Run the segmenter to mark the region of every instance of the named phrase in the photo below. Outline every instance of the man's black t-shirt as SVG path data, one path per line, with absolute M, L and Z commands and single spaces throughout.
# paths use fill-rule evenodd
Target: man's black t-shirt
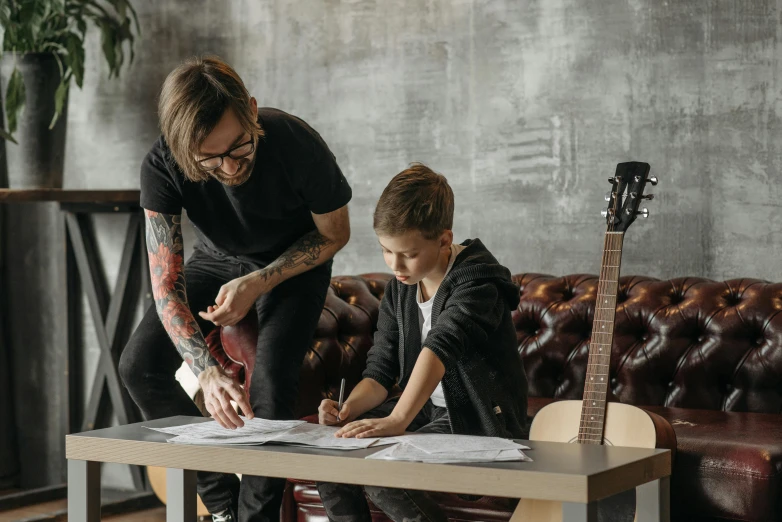
M 274 260 L 298 239 L 316 228 L 311 213 L 324 214 L 341 208 L 351 200 L 352 192 L 333 155 L 317 132 L 300 119 L 277 109 L 260 108 L 259 122 L 266 135 L 258 143 L 252 174 L 244 184 L 233 187 L 224 185 L 214 178 L 204 182 L 189 182 L 176 164 L 163 137 L 159 138 L 145 158 L 141 168 L 141 206 L 145 209 L 167 214 L 180 214 L 184 207 L 195 228 L 198 238 L 209 248 L 228 255 L 246 258 L 264 265 Z

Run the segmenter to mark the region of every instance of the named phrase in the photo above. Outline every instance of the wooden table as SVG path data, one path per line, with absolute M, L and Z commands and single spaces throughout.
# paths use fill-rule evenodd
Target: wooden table
M 108 462 L 167 467 L 167 521 L 195 521 L 197 470 L 334 482 L 515 498 L 523 497 L 563 502 L 564 522 L 593 522 L 597 520 L 595 501 L 638 487 L 638 522 L 667 522 L 671 455 L 669 450 L 648 449 L 527 441 L 521 442 L 533 448 L 526 453 L 535 461 L 476 464 L 432 464 L 363 459 L 379 449 L 343 451 L 277 446 L 180 445 L 165 442 L 172 436 L 146 429 L 142 426 L 165 427 L 209 420 L 183 416 L 70 435 L 66 436 L 66 455 L 68 459 L 68 521 L 73 522 L 100 520 L 100 462 Z

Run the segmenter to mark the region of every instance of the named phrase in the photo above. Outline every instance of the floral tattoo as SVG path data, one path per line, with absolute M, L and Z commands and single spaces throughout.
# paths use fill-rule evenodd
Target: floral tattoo
M 181 228 L 181 217 L 177 215 L 163 214 L 146 210 L 147 230 L 147 245 L 149 256 L 152 289 L 157 311 L 163 325 L 183 359 L 188 364 L 196 376 L 208 367 L 219 364 L 210 354 L 203 336 L 188 306 L 183 265 L 183 244 Z

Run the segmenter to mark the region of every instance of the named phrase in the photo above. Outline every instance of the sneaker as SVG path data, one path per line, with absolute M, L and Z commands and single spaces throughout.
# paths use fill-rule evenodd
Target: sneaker
M 236 522 L 237 519 L 230 508 L 215 514 L 212 514 L 212 522 Z

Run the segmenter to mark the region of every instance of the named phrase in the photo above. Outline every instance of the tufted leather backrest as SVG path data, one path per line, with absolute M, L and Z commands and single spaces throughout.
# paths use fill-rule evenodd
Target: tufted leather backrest
M 627 276 L 620 279 L 610 373 L 610 388 L 621 403 L 732 411 L 777 413 L 782 411 L 782 286 L 752 279 L 739 279 L 721 282 L 697 278 L 681 278 L 663 281 L 637 276 Z M 579 400 L 582 395 L 598 278 L 592 275 L 572 275 L 561 277 L 538 274 L 521 274 L 513 277 L 521 289 L 521 303 L 514 315 L 520 353 L 524 361 L 532 396 Z
M 338 399 L 341 378 L 346 378 L 346 395 L 361 379 L 361 375 L 366 364 L 366 356 L 372 345 L 377 322 L 379 306 L 387 283 L 391 276 L 387 274 L 366 274 L 359 276 L 338 276 L 333 278 L 316 331 L 312 347 L 305 357 L 300 374 L 298 412 L 300 417 L 316 413 L 322 398 Z
M 696 278 L 681 278 L 665 281 L 637 276 L 621 277 L 610 373 L 612 392 L 623 403 L 732 411 L 782 413 L 782 285 L 747 279 L 718 282 Z M 571 275 L 560 277 L 531 273 L 513 276 L 521 291 L 520 307 L 513 312 L 520 355 L 523 359 L 529 383 L 529 396 L 579 400 L 582 395 L 598 278 L 593 275 Z M 368 351 L 372 345 L 379 305 L 390 274 L 369 274 L 333 277 L 312 347 L 301 366 L 298 415 L 313 414 L 323 397 L 337 398 L 341 377 L 345 377 L 348 391 L 360 380 Z

